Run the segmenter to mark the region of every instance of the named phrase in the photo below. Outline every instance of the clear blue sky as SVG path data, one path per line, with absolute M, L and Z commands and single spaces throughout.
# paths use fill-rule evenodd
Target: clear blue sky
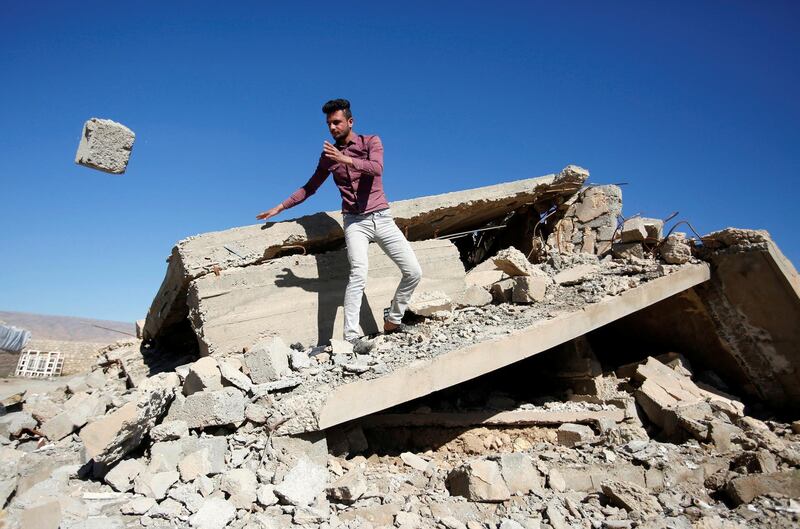
M 0 179 L 1 309 L 132 321 L 143 317 L 164 275 L 166 258 L 175 242 L 189 235 L 255 223 L 254 215 L 275 205 L 310 176 L 327 135 L 320 104 L 335 96 L 351 99 L 358 132 L 380 134 L 386 147 L 385 186 L 390 201 L 547 174 L 573 162 L 589 169 L 594 183 L 624 182 L 625 213 L 664 217 L 677 210 L 703 233 L 729 226 L 766 228 L 794 263 L 800 258 L 796 196 L 800 164 L 800 71 L 800 2 L 632 2 L 434 2 L 385 2 L 5 2 L 0 17 Z M 127 173 L 117 177 L 73 164 L 83 122 L 93 116 L 118 120 L 138 135 Z M 339 198 L 330 180 L 314 197 L 278 219 L 338 208 Z

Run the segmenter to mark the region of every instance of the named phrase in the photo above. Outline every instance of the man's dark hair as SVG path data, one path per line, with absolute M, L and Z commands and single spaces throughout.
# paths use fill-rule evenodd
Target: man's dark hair
M 350 109 L 350 102 L 345 99 L 334 99 L 327 102 L 323 105 L 322 110 L 324 114 L 328 115 L 339 110 L 343 111 L 345 118 L 350 119 L 352 116 Z

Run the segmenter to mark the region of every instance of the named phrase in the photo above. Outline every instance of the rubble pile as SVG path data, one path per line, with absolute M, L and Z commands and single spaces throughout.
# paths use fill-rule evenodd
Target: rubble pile
M 496 529 L 797 527 L 800 517 L 800 423 L 775 404 L 781 395 L 791 407 L 798 341 L 780 318 L 753 325 L 765 313 L 737 297 L 732 286 L 742 263 L 765 262 L 763 291 L 798 282 L 793 268 L 764 233 L 730 229 L 696 240 L 665 231 L 661 220 L 636 217 L 619 222 L 623 202 L 618 186 L 581 187 L 589 173 L 572 165 L 556 176 L 398 203 L 395 215 L 426 261 L 431 277 L 410 303 L 409 332 L 374 337 L 371 354 L 357 355 L 349 343 L 336 339 L 336 315 L 324 307 L 337 295 L 340 227 L 333 215 L 269 225 L 265 230 L 238 229 L 182 241 L 176 249 L 143 331 L 147 341 L 120 342 L 102 350 L 93 369 L 50 391 L 29 391 L 4 400 L 0 415 L 0 526 L 12 528 L 276 528 L 280 527 Z M 669 352 L 639 346 L 625 328 L 650 329 L 668 324 L 669 335 L 657 335 Z M 499 219 L 523 232 L 478 231 L 456 243 L 434 237 L 496 225 Z M 381 285 L 392 285 L 394 278 L 377 256 L 369 274 Z M 380 317 L 382 287 L 367 293 L 371 311 Z M 788 292 L 776 307 L 791 315 L 798 302 Z M 704 352 L 681 338 L 690 331 L 703 338 Z M 741 330 L 733 334 L 725 313 L 734 311 Z M 775 388 L 759 390 L 759 381 L 773 373 Z M 289 313 L 270 312 L 258 312 L 271 304 Z M 299 244 L 308 255 L 285 254 Z M 782 359 L 770 370 L 760 359 Z M 617 329 L 612 341 L 596 332 Z M 241 312 L 224 304 L 241 300 Z M 620 353 L 624 341 L 634 358 Z M 295 288 L 316 294 L 299 297 Z M 512 212 L 525 221 L 507 221 Z

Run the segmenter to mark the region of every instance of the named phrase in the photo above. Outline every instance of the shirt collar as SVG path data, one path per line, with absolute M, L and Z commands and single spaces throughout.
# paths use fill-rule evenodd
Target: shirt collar
M 358 141 L 359 135 L 353 131 L 351 130 L 350 134 L 348 138 L 343 144 L 344 146 L 348 146 L 348 145 L 357 143 Z

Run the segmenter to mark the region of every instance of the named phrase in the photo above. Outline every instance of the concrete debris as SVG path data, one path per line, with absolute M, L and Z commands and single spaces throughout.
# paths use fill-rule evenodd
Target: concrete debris
M 254 383 L 259 384 L 272 382 L 279 379 L 289 372 L 289 357 L 292 351 L 278 336 L 273 338 L 261 341 L 255 344 L 244 356 L 244 361 L 249 371 L 250 377 Z
M 579 424 L 565 423 L 560 426 L 557 430 L 558 441 L 561 445 L 569 447 L 575 446 L 576 444 L 593 440 L 595 437 L 594 431 L 588 426 Z
M 618 186 L 610 185 L 588 187 L 569 200 L 565 201 L 559 208 L 564 214 L 556 224 L 554 229 L 547 239 L 547 246 L 559 253 L 583 253 L 600 255 L 609 250 L 617 230 L 618 219 L 622 210 L 622 192 Z
M 174 395 L 165 388 L 142 392 L 137 399 L 131 401 L 109 414 L 85 426 L 80 433 L 88 458 L 98 463 L 108 465 L 113 464 L 129 452 L 137 448 L 149 431 L 164 414 Z
M 668 236 L 661 245 L 659 250 L 661 256 L 666 263 L 679 265 L 689 262 L 692 257 L 692 249 L 684 233 L 676 232 Z
M 24 430 L 32 430 L 37 426 L 38 422 L 34 419 L 30 413 L 26 412 L 15 412 L 0 416 L 0 435 L 8 438 L 20 436 Z
M 533 201 L 520 202 L 531 190 L 502 198 L 442 198 L 449 206 L 420 213 L 408 231 L 430 240 L 439 221 L 444 234 L 508 224 L 472 239 L 414 241 L 438 276 L 418 291 L 421 298 L 405 332 L 371 338 L 373 348 L 367 356 L 334 337 L 335 313 L 319 315 L 327 302 L 338 307 L 340 292 L 321 282 L 317 264 L 328 263 L 342 241 L 324 223 L 301 233 L 296 223 L 275 223 L 241 240 L 242 230 L 202 236 L 168 270 L 194 261 L 196 271 L 173 278 L 187 289 L 183 303 L 201 351 L 180 341 L 168 321 L 176 306 L 160 305 L 160 343 L 125 342 L 102 350 L 92 371 L 3 401 L 0 416 L 0 508 L 9 527 L 231 527 L 370 527 L 483 529 L 795 527 L 800 523 L 800 426 L 784 422 L 796 401 L 797 274 L 764 232 L 724 230 L 689 248 L 684 264 L 669 264 L 660 221 L 636 217 L 617 231 L 622 196 L 614 185 L 577 189 L 589 174 L 572 166 L 540 188 Z M 293 235 L 312 254 L 281 256 L 282 235 Z M 378 323 L 392 293 L 388 289 L 367 307 Z M 268 269 L 271 288 L 243 290 Z M 481 212 L 495 207 L 479 224 L 464 211 Z M 249 326 L 237 311 L 242 311 L 260 321 Z M 225 254 L 224 266 L 206 258 Z M 745 288 L 756 277 L 759 288 Z
M 529 276 L 534 275 L 538 271 L 540 275 L 546 275 L 535 269 L 534 265 L 530 263 L 525 255 L 514 247 L 509 247 L 498 252 L 492 260 L 497 269 L 512 277 L 523 276 Z
M 412 296 L 407 309 L 416 315 L 428 317 L 443 311 L 448 313 L 452 311 L 453 305 L 451 298 L 446 293 L 435 290 L 418 290 Z
M 74 163 L 113 174 L 120 174 L 125 173 L 135 139 L 135 134 L 130 129 L 119 123 L 106 119 L 92 118 L 85 122 Z
M 136 459 L 128 459 L 120 462 L 104 476 L 104 481 L 107 483 L 115 490 L 119 492 L 127 492 L 133 488 L 135 479 L 141 474 L 146 471 L 146 466 Z
M 243 393 L 234 387 L 226 387 L 220 390 L 199 392 L 191 395 L 182 400 L 175 400 L 169 410 L 168 419 L 172 421 L 181 420 L 185 422 L 189 428 L 202 428 L 213 426 L 236 424 L 244 421 L 245 401 Z
M 728 482 L 725 490 L 733 502 L 737 505 L 752 502 L 756 497 L 768 494 L 778 494 L 793 498 L 800 498 L 800 469 L 760 474 L 755 474 L 737 477 Z
M 496 462 L 485 460 L 478 460 L 463 465 L 453 470 L 448 477 L 448 487 L 452 495 L 462 496 L 472 501 L 485 502 L 502 502 L 510 499 L 510 491 L 504 480 L 499 466 Z
M 185 379 L 183 386 L 183 391 L 184 395 L 188 396 L 201 391 L 212 391 L 222 389 L 222 380 L 217 361 L 213 358 L 209 357 L 204 357 L 190 365 L 188 374 Z
M 229 495 L 228 500 L 237 508 L 242 508 L 247 509 L 256 501 L 258 481 L 255 473 L 248 469 L 244 468 L 240 468 L 231 470 L 223 474 L 220 479 L 219 486 L 221 490 Z
M 488 305 L 492 302 L 493 298 L 490 292 L 485 288 L 475 285 L 471 285 L 466 287 L 463 294 L 462 294 L 453 299 L 457 308 L 472 307 L 480 307 Z
M 274 492 L 281 500 L 290 505 L 299 506 L 308 506 L 313 504 L 324 491 L 327 480 L 327 470 L 306 457 L 301 457 L 298 461 L 285 476 L 282 482 L 276 486 Z
M 178 439 L 189 436 L 188 425 L 185 421 L 179 420 L 173 420 L 169 421 L 166 421 L 152 428 L 150 432 L 151 439 L 155 442 L 169 441 Z
M 189 518 L 189 523 L 192 528 L 199 529 L 224 529 L 236 516 L 236 508 L 232 503 L 222 498 L 216 497 L 208 499 L 198 511 Z
M 613 503 L 623 508 L 627 511 L 636 514 L 636 518 L 643 519 L 650 519 L 655 518 L 663 513 L 663 508 L 657 499 L 653 497 L 647 489 L 633 483 L 623 481 L 609 480 L 602 483 L 602 491 Z
M 511 301 L 515 303 L 532 303 L 542 301 L 545 297 L 547 288 L 552 282 L 549 277 L 525 276 L 521 276 L 513 278 L 513 282 Z

